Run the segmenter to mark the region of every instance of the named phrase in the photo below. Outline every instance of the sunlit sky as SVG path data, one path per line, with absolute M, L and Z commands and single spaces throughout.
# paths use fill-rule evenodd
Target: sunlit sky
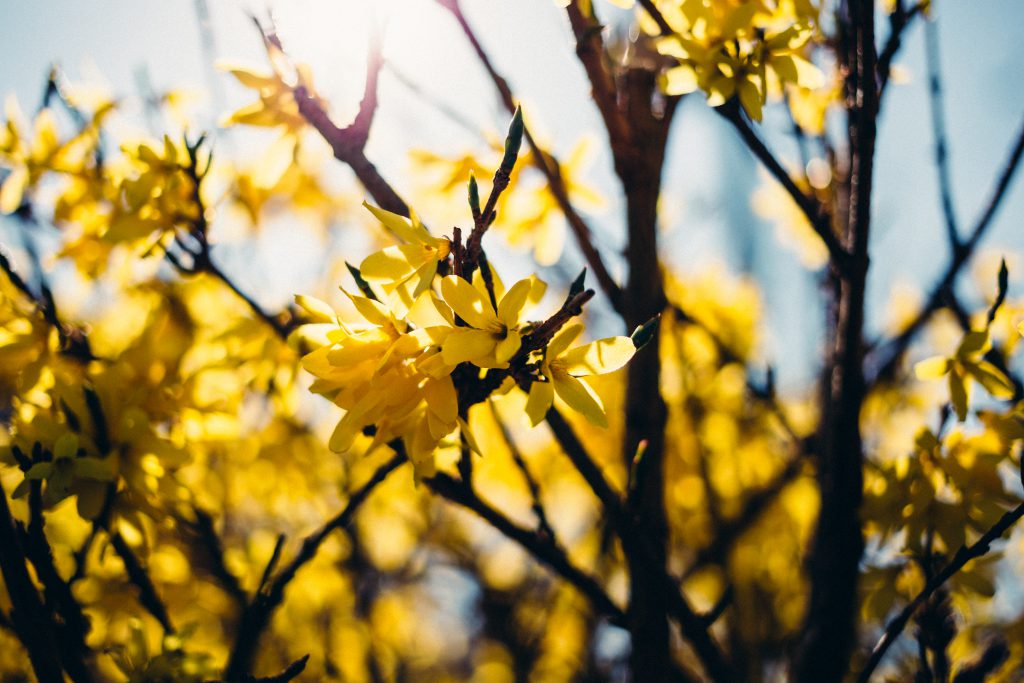
M 121 96 L 134 96 L 145 81 L 158 90 L 183 86 L 205 93 L 197 119 L 208 126 L 248 99 L 246 93 L 212 64 L 219 59 L 262 64 L 262 46 L 247 14 L 273 12 L 288 51 L 312 65 L 319 89 L 329 98 L 339 121 L 353 112 L 361 92 L 366 37 L 372 25 L 383 25 L 386 55 L 392 70 L 382 77 L 380 106 L 369 153 L 400 191 L 409 187 L 407 150 L 419 146 L 450 154 L 484 147 L 480 134 L 501 131 L 507 117 L 486 77 L 450 16 L 431 0 L 160 1 L 0 0 L 0 91 L 16 93 L 24 109 L 32 111 L 40 99 L 49 65 L 57 61 L 73 80 L 97 81 Z M 757 169 L 729 128 L 694 95 L 677 115 L 664 188 L 666 258 L 687 270 L 700 270 L 719 263 L 735 271 L 747 265 L 764 283 L 770 323 L 764 358 L 778 365 L 785 381 L 806 381 L 810 369 L 800 360 L 817 347 L 821 315 L 815 305 L 815 283 L 792 252 L 776 243 L 773 226 L 752 215 L 749 193 L 760 181 Z M 937 1 L 955 201 L 963 231 L 973 224 L 1024 118 L 1024 60 L 1016 36 L 1024 22 L 1024 4 L 1018 0 Z M 879 330 L 894 292 L 903 286 L 926 288 L 945 266 L 946 254 L 932 155 L 921 25 L 909 31 L 898 62 L 908 81 L 889 92 L 881 121 L 876 185 L 870 317 L 872 329 Z M 581 69 L 573 56 L 567 24 L 552 0 L 463 0 L 465 11 L 497 65 L 522 100 L 531 124 L 557 155 L 567 156 L 585 134 L 603 139 Z M 1017 180 L 986 242 L 981 264 L 1006 251 L 1024 252 L 1024 182 Z M 603 245 L 613 250 L 621 246 L 621 205 L 608 158 L 602 151 L 591 164 L 588 180 L 611 197 L 608 209 L 591 217 Z M 795 160 L 783 120 L 769 117 L 762 128 L 784 158 Z M 1024 259 L 1010 261 L 1012 292 L 1024 292 Z M 202 6 L 209 12 L 210 46 L 204 48 L 199 19 Z M 459 115 L 468 129 L 423 100 L 423 94 Z M 600 6 L 611 20 L 624 16 Z M 415 83 L 422 93 L 413 92 L 403 79 Z

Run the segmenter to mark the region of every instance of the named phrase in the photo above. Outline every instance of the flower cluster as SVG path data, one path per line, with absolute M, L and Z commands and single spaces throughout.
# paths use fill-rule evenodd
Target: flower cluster
M 525 315 L 544 295 L 547 285 L 534 275 L 505 288 L 496 272 L 477 269 L 469 279 L 453 273 L 457 264 L 451 240 L 432 237 L 421 223 L 375 207 L 368 207 L 404 244 L 388 247 L 367 257 L 355 272 L 363 294 L 345 293 L 354 308 L 354 315 L 342 316 L 325 302 L 301 295 L 295 298 L 311 322 L 299 329 L 301 340 L 316 347 L 303 357 L 303 367 L 317 378 L 311 388 L 346 411 L 330 438 L 330 448 L 338 453 L 350 449 L 359 434 L 372 435 L 371 448 L 400 439 L 419 476 L 431 476 L 436 448 L 462 440 L 475 448 L 465 417 L 470 406 L 486 399 L 491 393 L 508 391 L 517 385 L 529 392 L 528 414 L 533 425 L 542 421 L 556 395 L 595 424 L 607 425 L 602 402 L 581 376 L 615 371 L 631 358 L 636 349 L 630 337 L 613 337 L 568 350 L 568 346 L 584 331 L 581 323 L 562 327 L 593 293 L 589 291 L 573 292 L 564 305 L 544 322 L 531 322 Z
M 733 0 L 722 2 L 708 0 L 658 1 L 657 6 L 673 32 L 658 38 L 656 45 L 659 52 L 676 59 L 679 63 L 664 73 L 664 88 L 669 94 L 676 95 L 703 90 L 711 106 L 720 106 L 735 96 L 752 119 L 761 120 L 763 107 L 770 92 L 779 92 L 786 84 L 805 90 L 814 90 L 826 84 L 822 72 L 805 56 L 816 30 L 818 10 L 808 1 L 769 3 L 758 0 Z M 653 34 L 661 33 L 654 25 L 648 27 Z

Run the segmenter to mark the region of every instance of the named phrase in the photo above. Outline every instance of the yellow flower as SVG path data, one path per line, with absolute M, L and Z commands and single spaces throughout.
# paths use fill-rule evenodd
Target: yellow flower
M 434 238 L 413 213 L 411 219 L 370 205 L 364 201 L 364 206 L 393 234 L 405 244 L 388 247 L 369 256 L 359 265 L 360 274 L 369 282 L 381 282 L 385 292 L 389 292 L 408 282 L 416 284 L 411 293 L 412 298 L 418 297 L 429 288 L 437 269 L 437 264 L 448 257 L 450 250 L 450 241 L 445 238 Z
M 220 65 L 232 75 L 244 86 L 258 92 L 259 100 L 236 111 L 226 118 L 225 125 L 250 125 L 264 127 L 284 127 L 286 134 L 294 135 L 300 132 L 306 125 L 306 121 L 300 111 L 294 96 L 295 87 L 301 86 L 305 88 L 310 97 L 315 97 L 312 82 L 311 71 L 304 65 L 299 65 L 294 68 L 294 73 L 288 74 L 283 54 L 271 47 L 271 62 L 274 68 L 269 74 L 236 65 Z
M 447 336 L 442 347 L 442 355 L 445 362 L 454 365 L 467 361 L 484 368 L 507 367 L 508 362 L 520 348 L 522 335 L 520 329 L 522 313 L 528 301 L 538 301 L 547 285 L 535 277 L 526 278 L 516 283 L 501 298 L 495 311 L 487 294 L 461 277 L 449 276 L 442 279 L 441 290 L 444 301 L 467 326 L 455 327 Z
M 310 390 L 325 396 L 346 411 L 336 426 L 328 444 L 332 451 L 341 452 L 349 450 L 359 434 L 373 426 L 373 441 L 370 448 L 401 438 L 419 476 L 428 476 L 433 470 L 433 454 L 440 442 L 458 428 L 458 397 L 449 372 L 454 368 L 441 360 L 440 345 L 451 328 L 438 316 L 431 303 L 432 293 L 425 293 L 407 310 L 398 297 L 389 301 L 391 307 L 371 299 L 349 295 L 364 323 L 345 325 L 328 304 L 309 297 L 296 297 L 297 303 L 307 311 L 316 323 L 301 328 L 308 336 L 321 338 L 325 344 L 303 357 L 302 366 L 317 378 Z
M 104 501 L 107 484 L 117 476 L 117 469 L 114 457 L 101 458 L 79 454 L 79 437 L 69 431 L 56 440 L 51 461 L 35 463 L 26 473 L 25 478 L 14 491 L 15 498 L 27 495 L 32 481 L 45 481 L 42 497 L 44 505 L 51 507 L 76 492 L 79 512 L 83 518 L 92 519 L 98 516 Z
M 933 357 L 915 364 L 915 372 L 918 378 L 923 380 L 936 379 L 948 376 L 950 399 L 960 421 L 966 420 L 970 390 L 969 377 L 980 383 L 993 396 L 1000 399 L 1009 399 L 1013 397 L 1014 389 L 1012 384 L 1003 372 L 982 357 L 991 347 L 988 330 L 975 330 L 967 333 L 952 357 Z
M 17 210 L 22 203 L 25 192 L 37 184 L 46 171 L 72 171 L 76 161 L 81 161 L 81 146 L 76 143 L 88 132 L 63 143 L 59 140 L 56 121 L 51 110 L 47 108 L 40 110 L 33 121 L 31 133 L 23 129 L 19 122 L 22 116 L 16 100 L 12 97 L 6 104 L 7 121 L 0 133 L 0 163 L 11 170 L 0 188 L 0 213 L 9 214 Z
M 552 339 L 545 352 L 540 368 L 541 378 L 531 384 L 525 412 L 534 426 L 541 422 L 551 407 L 556 394 L 570 407 L 583 415 L 596 426 L 607 427 L 607 420 L 602 402 L 599 397 L 581 377 L 603 374 L 617 370 L 626 364 L 637 350 L 629 337 L 619 336 L 603 339 L 570 349 L 568 348 L 583 332 L 583 325 L 577 323 L 564 328 Z

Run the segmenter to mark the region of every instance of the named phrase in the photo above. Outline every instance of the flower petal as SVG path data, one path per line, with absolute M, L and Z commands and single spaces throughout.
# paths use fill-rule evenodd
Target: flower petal
M 632 357 L 637 351 L 630 337 L 618 336 L 600 340 L 572 349 L 558 359 L 558 365 L 573 376 L 602 374 L 622 368 Z
M 532 426 L 536 426 L 545 419 L 545 417 L 553 402 L 554 396 L 554 387 L 552 382 L 548 381 L 534 381 L 530 387 L 527 402 L 525 408 L 525 412 L 529 419 Z
M 555 391 L 559 397 L 574 410 L 580 413 L 592 423 L 601 427 L 607 427 L 607 420 L 602 403 L 596 393 L 583 381 L 563 372 L 553 370 L 552 379 Z

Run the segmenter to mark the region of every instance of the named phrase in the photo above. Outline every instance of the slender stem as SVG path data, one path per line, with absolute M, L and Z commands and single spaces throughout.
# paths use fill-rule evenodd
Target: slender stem
M 875 347 L 867 359 L 866 366 L 874 371 L 869 376 L 869 383 L 873 384 L 881 380 L 889 380 L 894 376 L 900 361 L 912 341 L 935 313 L 946 305 L 953 290 L 953 286 L 960 272 L 971 260 L 979 243 L 988 230 L 1007 193 L 1009 187 L 1024 155 L 1024 126 L 1022 126 L 997 179 L 990 198 L 978 218 L 969 236 L 953 254 L 946 271 L 940 281 L 935 285 L 924 306 L 902 332 L 886 343 Z
M 594 577 L 587 574 L 572 564 L 564 550 L 550 538 L 518 526 L 504 515 L 484 501 L 465 483 L 444 473 L 440 473 L 424 481 L 438 495 L 475 513 L 504 535 L 518 544 L 585 595 L 597 612 L 610 618 L 612 622 L 621 625 L 625 620 L 625 613 L 610 598 Z
M 936 21 L 932 20 L 925 23 L 926 62 L 928 73 L 929 97 L 934 141 L 935 163 L 938 178 L 941 203 L 948 239 L 952 252 L 958 250 L 960 246 L 959 232 L 953 200 L 948 154 L 948 143 L 943 104 L 943 90 L 942 86 L 938 30 Z
M 807 219 L 814 230 L 826 245 L 833 264 L 842 272 L 849 268 L 851 255 L 840 242 L 832 226 L 832 218 L 825 206 L 816 199 L 799 188 L 789 174 L 745 119 L 736 103 L 732 101 L 715 109 L 733 125 L 750 150 L 787 192 Z
M 245 610 L 236 628 L 236 639 L 225 670 L 225 678 L 230 681 L 241 678 L 249 674 L 261 637 L 276 609 L 283 600 L 285 589 L 301 568 L 315 557 L 321 545 L 333 531 L 346 528 L 354 518 L 356 512 L 374 490 L 396 469 L 406 461 L 404 453 L 399 452 L 376 470 L 369 480 L 351 494 L 347 503 L 341 511 L 303 541 L 298 553 L 268 584 L 253 600 Z
M 1012 510 L 1007 512 L 971 546 L 961 546 L 948 564 L 934 576 L 916 596 L 887 625 L 885 631 L 872 650 L 864 667 L 857 676 L 858 683 L 867 683 L 888 650 L 898 637 L 920 606 L 938 589 L 969 562 L 986 554 L 990 551 L 992 543 L 1002 537 L 1024 514 L 1024 502 Z
M 560 162 L 552 154 L 540 147 L 527 126 L 524 130 L 525 138 L 533 153 L 532 160 L 535 167 L 544 175 L 551 193 L 563 214 L 588 265 L 614 309 L 621 310 L 621 289 L 608 270 L 600 253 L 593 241 L 591 229 L 572 203 L 562 175 Z M 452 13 L 499 94 L 502 103 L 509 113 L 515 113 L 516 100 L 507 80 L 498 73 L 462 10 L 458 0 L 436 0 Z

